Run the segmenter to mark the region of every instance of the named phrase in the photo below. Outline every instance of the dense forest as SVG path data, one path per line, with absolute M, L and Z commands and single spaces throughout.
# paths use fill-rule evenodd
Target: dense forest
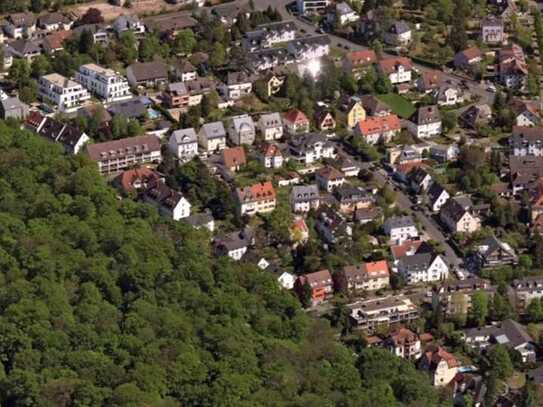
M 119 200 L 114 190 L 98 175 L 93 163 L 83 156 L 66 157 L 58 146 L 2 122 L 0 126 L 0 351 L 0 394 L 2 406 L 363 406 L 439 405 L 439 397 L 424 374 L 383 350 L 364 350 L 358 355 L 335 340 L 333 331 L 325 322 L 312 320 L 303 312 L 294 296 L 279 289 L 273 277 L 251 266 L 212 256 L 208 234 L 159 217 L 154 208 L 128 200 Z

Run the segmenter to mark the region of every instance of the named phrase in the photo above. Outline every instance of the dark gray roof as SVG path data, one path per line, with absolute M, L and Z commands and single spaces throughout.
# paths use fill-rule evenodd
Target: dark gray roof
M 415 226 L 415 222 L 411 216 L 393 216 L 395 217 L 388 218 L 385 223 L 385 227 L 392 229 L 406 227 Z
M 136 98 L 125 101 L 116 103 L 109 106 L 107 110 L 108 110 L 110 114 L 114 116 L 118 115 L 123 116 L 127 118 L 137 118 L 142 116 L 146 114 L 147 109 L 145 105 L 140 98 Z
M 34 53 L 40 53 L 41 49 L 38 44 L 33 41 L 27 40 L 22 38 L 7 44 L 11 49 L 17 52 L 22 55 Z
M 428 196 L 430 200 L 431 203 L 435 202 L 442 195 L 445 190 L 439 183 L 435 182 L 433 182 L 428 191 Z
M 434 123 L 441 121 L 440 113 L 437 105 L 427 106 L 421 107 L 414 113 L 410 120 L 419 125 Z
M 507 342 L 499 342 L 505 345 L 505 346 L 515 348 L 527 343 L 533 342 L 533 340 L 522 325 L 512 319 L 508 319 L 495 325 L 481 328 L 475 328 L 466 330 L 465 333 L 466 337 L 474 337 L 483 335 L 495 338 L 503 336 L 507 339 Z
M 399 35 L 409 32 L 411 30 L 408 24 L 404 21 L 396 21 L 391 25 L 390 30 L 391 33 Z
M 310 200 L 314 200 L 319 199 L 319 192 L 318 187 L 315 183 L 310 185 L 300 185 L 294 186 L 291 192 L 291 198 L 293 202 L 302 202 Z
M 162 62 L 154 61 L 152 62 L 143 62 L 145 63 L 138 62 L 131 65 L 126 69 L 132 73 L 137 82 L 144 81 L 162 79 L 168 79 L 168 66 Z
M 430 266 L 436 257 L 435 253 L 424 252 L 426 253 L 418 253 L 414 255 L 410 256 L 405 256 L 400 259 L 400 263 L 407 272 L 423 272 L 427 270 Z
M 205 211 L 204 212 L 191 215 L 188 217 L 184 218 L 184 221 L 194 227 L 199 227 L 204 226 L 213 221 L 214 219 L 212 215 L 209 212 Z

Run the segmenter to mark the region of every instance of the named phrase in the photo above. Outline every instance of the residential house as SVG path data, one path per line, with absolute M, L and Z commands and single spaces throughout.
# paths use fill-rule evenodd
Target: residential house
M 394 46 L 408 46 L 412 39 L 412 33 L 411 29 L 408 24 L 404 21 L 394 21 L 384 35 L 384 40 L 386 44 Z
M 140 37 L 145 34 L 146 29 L 144 24 L 137 16 L 133 15 L 120 15 L 113 23 L 112 28 L 119 37 L 126 32 L 132 32 L 136 37 Z
M 238 205 L 238 211 L 241 216 L 246 215 L 250 216 L 259 213 L 268 213 L 274 210 L 276 206 L 276 193 L 271 182 L 268 181 L 260 183 L 254 184 L 250 186 L 242 188 L 237 188 L 236 193 L 236 197 Z
M 255 124 L 252 118 L 248 114 L 245 114 L 232 117 L 229 122 L 228 131 L 229 138 L 232 143 L 236 145 L 243 145 L 241 144 L 251 145 L 254 143 L 256 135 L 256 129 Z
M 267 76 L 266 80 L 267 88 L 267 95 L 270 97 L 280 92 L 286 78 L 286 76 L 285 75 L 277 74 L 272 72 L 272 73 Z
M 342 26 L 358 21 L 359 16 L 351 7 L 348 3 L 343 1 L 344 2 L 339 2 L 335 4 L 335 8 L 333 12 L 329 14 L 329 22 L 333 24 L 335 21 L 340 26 Z
M 108 26 L 105 24 L 85 24 L 73 28 L 73 33 L 78 37 L 85 31 L 89 32 L 93 39 L 93 44 L 99 44 L 106 45 L 109 41 L 109 35 Z
M 190 215 L 190 216 L 183 219 L 183 220 L 195 229 L 199 229 L 206 228 L 209 232 L 213 233 L 215 230 L 215 220 L 212 215 L 210 211 L 206 209 L 203 212 Z
M 417 194 L 424 193 L 428 190 L 433 182 L 431 175 L 429 174 L 427 170 L 421 167 L 415 167 L 408 175 L 408 182 L 411 190 Z
M 129 100 L 125 100 L 113 103 L 108 106 L 107 110 L 111 115 L 113 117 L 117 116 L 121 116 L 127 119 L 140 120 L 144 119 L 147 115 L 147 110 L 149 105 L 149 101 L 145 98 L 133 98 Z
M 335 158 L 336 154 L 334 145 L 330 143 L 324 135 L 315 133 L 309 133 L 295 138 L 290 141 L 289 148 L 292 159 L 303 164 L 311 164 L 324 158 Z
M 39 28 L 49 32 L 54 31 L 64 30 L 66 31 L 71 29 L 73 22 L 69 18 L 62 14 L 57 12 L 54 12 L 43 15 L 38 18 L 38 24 Z
M 64 48 L 64 41 L 70 39 L 73 35 L 73 31 L 59 31 L 48 34 L 43 40 L 42 43 L 42 47 L 46 54 L 53 55 L 58 52 L 62 51 Z
M 255 30 L 246 32 L 242 41 L 243 48 L 248 52 L 253 52 L 265 48 L 272 48 L 274 45 L 294 40 L 296 36 L 296 27 L 293 21 L 279 21 L 270 23 L 258 25 Z
M 524 314 L 529 304 L 534 300 L 543 298 L 543 278 L 539 276 L 535 276 L 533 277 L 526 277 L 513 280 L 508 288 L 508 297 L 511 302 L 519 314 Z
M 310 303 L 312 307 L 318 305 L 329 299 L 333 294 L 333 281 L 331 273 L 325 269 L 312 273 L 308 273 L 297 278 L 295 285 L 295 290 L 300 298 L 303 299 L 308 288 L 310 292 Z
M 371 334 L 381 327 L 397 326 L 399 324 L 408 324 L 416 320 L 421 316 L 418 307 L 408 298 L 400 295 L 398 296 L 391 296 L 360 300 L 347 305 L 353 325 L 354 329 L 363 330 Z
M 241 231 L 229 233 L 221 237 L 215 238 L 214 243 L 215 251 L 220 255 L 224 255 L 229 257 L 238 262 L 247 252 L 249 248 L 254 245 L 254 237 L 253 232 L 249 229 L 245 229 Z
M 157 87 L 166 84 L 168 81 L 168 66 L 162 62 L 155 61 L 151 62 L 137 62 L 128 66 L 126 70 L 126 74 L 129 84 L 134 87 L 142 86 L 143 87 Z
M 38 56 L 42 54 L 42 49 L 36 41 L 21 38 L 19 39 L 7 44 L 6 47 L 11 56 L 17 58 L 24 59 L 29 63 Z
M 529 190 L 532 188 L 539 178 L 543 177 L 543 157 L 531 155 L 521 156 L 510 155 L 509 160 L 510 174 L 513 194 L 517 194 L 524 190 Z
M 480 263 L 483 268 L 489 268 L 498 267 L 506 265 L 514 265 L 518 264 L 518 257 L 513 248 L 507 243 L 500 240 L 494 235 L 492 235 L 479 244 L 477 246 L 477 253 Z
M 457 160 L 459 155 L 460 151 L 458 144 L 455 143 L 447 145 L 434 144 L 430 146 L 430 158 L 440 163 L 445 163 L 451 161 Z
M 287 47 L 288 52 L 292 55 L 296 62 L 300 63 L 305 61 L 317 59 L 328 55 L 330 51 L 330 37 L 324 33 L 323 35 L 317 35 L 298 38 L 288 42 Z
M 360 100 L 356 98 L 349 98 L 349 100 L 344 103 L 341 108 L 346 114 L 347 129 L 353 129 L 358 122 L 366 120 L 366 112 Z
M 536 361 L 536 349 L 534 341 L 523 326 L 512 319 L 508 319 L 490 326 L 469 329 L 464 332 L 464 337 L 467 344 L 476 349 L 485 349 L 489 348 L 493 345 L 498 343 L 503 345 L 510 349 L 518 351 L 520 353 L 523 363 L 532 362 Z
M 263 72 L 273 70 L 294 63 L 293 56 L 289 54 L 288 50 L 285 48 L 269 48 L 265 49 L 259 49 L 247 54 L 247 64 L 253 72 Z
M 97 162 L 99 171 L 103 175 L 117 174 L 122 171 L 137 165 L 148 164 L 155 164 L 160 163 L 162 159 L 160 141 L 156 136 L 137 136 L 100 143 L 90 144 L 86 147 L 88 155 L 92 160 Z
M 478 66 L 483 59 L 483 55 L 480 49 L 476 47 L 471 47 L 463 51 L 457 53 L 454 58 L 454 64 L 455 68 L 469 72 L 473 72 Z
M 525 55 L 523 49 L 519 46 L 513 43 L 511 47 L 501 49 L 498 53 L 498 77 L 501 84 L 508 88 L 516 89 L 524 87 L 528 74 L 528 70 Z
M 346 266 L 339 272 L 334 275 L 334 280 L 338 291 L 352 293 L 359 293 L 362 291 L 375 291 L 389 287 L 389 279 L 390 275 L 388 265 L 384 259 L 380 261 L 361 263 L 356 265 Z
M 169 149 L 180 161 L 184 162 L 189 161 L 193 158 L 198 154 L 198 140 L 196 132 L 193 128 L 188 128 L 184 129 L 175 130 L 171 135 L 168 144 Z
M 263 164 L 265 168 L 277 169 L 282 167 L 284 160 L 283 154 L 277 144 L 266 143 L 261 146 L 258 152 L 258 157 L 259 161 Z
M 88 136 L 77 127 L 70 124 L 66 124 L 50 117 L 45 117 L 37 112 L 33 112 L 26 118 L 25 127 L 30 128 L 42 137 L 49 141 L 62 145 L 66 152 L 70 154 L 78 154 L 90 139 Z
M 449 229 L 452 233 L 463 233 L 470 234 L 479 230 L 481 226 L 481 219 L 473 212 L 471 200 L 467 199 L 464 197 L 452 197 L 442 207 L 440 211 L 440 219 Z
M 103 99 L 106 103 L 111 102 L 125 100 L 132 98 L 130 91 L 129 85 L 126 79 L 118 73 L 111 69 L 105 68 L 92 63 L 81 65 L 78 72 L 76 72 L 76 81 L 80 83 L 92 93 Z
M 53 73 L 40 77 L 39 82 L 39 90 L 38 92 L 41 99 L 57 106 L 60 111 L 65 112 L 71 112 L 76 110 L 85 102 L 90 100 L 91 96 L 87 90 L 79 83 L 69 79 L 57 73 Z
M 286 113 L 283 121 L 287 132 L 290 135 L 295 135 L 301 133 L 305 133 L 309 132 L 310 124 L 309 120 L 305 114 L 301 111 L 297 109 L 291 109 Z
M 312 209 L 318 209 L 320 204 L 320 198 L 318 186 L 316 184 L 295 186 L 293 186 L 290 197 L 290 202 L 292 206 L 293 211 L 297 213 L 301 212 L 303 213 L 308 212 Z
M 258 127 L 262 136 L 265 141 L 270 141 L 280 139 L 283 137 L 283 125 L 281 117 L 279 113 L 268 113 L 260 116 L 258 123 Z
M 343 216 L 330 207 L 324 206 L 326 207 L 321 206 L 317 211 L 315 228 L 322 240 L 328 244 L 333 245 L 341 244 L 344 242 L 352 239 L 352 229 Z
M 439 212 L 441 208 L 447 201 L 450 197 L 450 195 L 439 183 L 435 182 L 430 186 L 427 193 L 428 201 L 430 208 L 433 212 Z
M 215 122 L 205 123 L 201 128 L 198 134 L 199 145 L 202 147 L 205 153 L 211 153 L 216 152 L 222 150 L 226 148 L 226 132 L 223 123 L 219 121 Z
M 295 216 L 291 226 L 289 229 L 290 235 L 290 239 L 293 243 L 293 248 L 296 248 L 300 244 L 304 244 L 308 241 L 309 237 L 309 229 L 303 217 L 299 216 Z
M 342 185 L 345 181 L 345 177 L 343 173 L 331 166 L 327 166 L 318 170 L 315 177 L 316 181 L 320 188 L 328 192 L 332 192 L 336 188 Z
M 365 142 L 369 144 L 386 143 L 390 142 L 394 137 L 400 133 L 401 129 L 401 123 L 399 118 L 394 113 L 386 116 L 382 116 L 368 117 L 364 120 L 359 121 L 354 128 L 354 134 L 363 138 Z
M 435 346 L 423 352 L 419 362 L 419 368 L 429 372 L 431 376 L 432 384 L 437 387 L 446 386 L 454 379 L 458 372 L 460 364 L 456 358 L 450 353 L 440 346 Z
M 3 55 L 2 60 L 3 66 L 3 70 L 7 70 L 12 66 L 13 62 L 13 57 L 7 44 L 0 44 L 1 51 L 0 53 Z
M 140 166 L 122 171 L 115 179 L 115 184 L 117 185 L 124 195 L 129 195 L 144 190 L 153 182 L 163 180 L 163 177 L 159 173 L 152 169 L 144 166 Z
M 354 51 L 347 53 L 343 58 L 342 63 L 342 67 L 345 73 L 352 74 L 356 78 L 360 78 L 362 74 L 374 65 L 377 61 L 377 57 L 375 51 L 371 50 Z
M 488 16 L 481 21 L 481 39 L 483 43 L 491 45 L 497 45 L 503 43 L 505 39 L 505 33 L 503 20 L 501 18 L 494 16 Z
M 33 13 L 16 13 L 8 15 L 5 20 L 4 30 L 8 36 L 15 39 L 19 39 L 25 37 L 31 37 L 36 30 L 36 19 Z
M 316 127 L 321 131 L 329 131 L 335 129 L 336 125 L 336 121 L 333 116 L 331 112 L 326 110 L 318 110 L 315 115 Z
M 449 81 L 442 84 L 439 88 L 435 90 L 434 95 L 434 99 L 438 106 L 454 106 L 464 102 L 464 92 L 458 86 L 453 84 Z
M 347 177 L 357 177 L 361 169 L 359 164 L 352 159 L 347 155 L 343 154 L 339 154 L 334 162 L 334 166 L 338 169 Z
M 385 233 L 389 236 L 389 241 L 395 244 L 400 245 L 408 240 L 417 239 L 419 235 L 416 225 L 413 220 L 411 216 L 396 216 L 387 219 L 384 224 L 384 229 Z
M 480 104 L 478 105 L 473 105 L 467 108 L 464 112 L 460 114 L 459 119 L 460 123 L 466 128 L 475 129 L 481 126 L 488 125 L 492 117 L 492 110 L 490 106 L 486 104 Z
M 419 359 L 422 354 L 421 341 L 419 337 L 416 333 L 405 327 L 399 327 L 391 332 L 384 341 L 384 347 L 396 356 L 404 359 L 413 360 Z
M 444 76 L 442 71 L 436 70 L 426 70 L 421 73 L 420 77 L 416 81 L 417 90 L 422 93 L 428 94 L 434 92 L 440 88 L 444 81 Z
M 223 96 L 228 99 L 235 100 L 239 99 L 243 97 L 252 93 L 254 78 L 252 78 L 246 73 L 242 71 L 238 71 L 236 72 L 228 72 L 225 82 L 221 86 L 221 91 Z
M 166 41 L 174 41 L 180 32 L 186 29 L 195 30 L 198 25 L 198 21 L 193 18 L 189 15 L 180 15 L 180 13 L 168 13 L 147 18 L 145 22 L 148 31 L 152 31 L 158 34 L 160 39 Z
M 361 102 L 367 114 L 368 115 L 374 117 L 381 117 L 391 115 L 392 111 L 389 106 L 380 101 L 378 98 L 373 95 L 363 95 L 361 98 Z
M 375 200 L 367 191 L 362 188 L 345 184 L 334 188 L 334 194 L 339 206 L 339 210 L 342 214 L 351 215 L 361 209 L 368 209 L 374 204 Z
M 303 15 L 312 14 L 316 14 L 324 12 L 329 5 L 331 0 L 296 0 L 296 5 L 298 13 Z
M 237 22 L 239 14 L 244 14 L 246 18 L 249 18 L 250 14 L 248 9 L 247 9 L 246 5 L 239 5 L 235 3 L 228 4 L 224 4 L 217 6 L 212 9 L 212 14 L 218 18 L 221 22 L 227 26 L 231 26 Z
M 401 258 L 398 263 L 398 271 L 405 279 L 408 285 L 421 283 L 422 282 L 433 282 L 448 279 L 449 269 L 442 256 L 432 251 L 422 253 L 419 253 Z
M 151 181 L 142 193 L 142 198 L 144 202 L 149 203 L 157 207 L 161 215 L 168 217 L 176 221 L 190 216 L 191 205 L 187 199 L 183 195 L 183 194 L 167 186 L 163 181 L 158 180 L 156 181 Z
M 191 62 L 186 59 L 182 59 L 177 61 L 174 65 L 174 75 L 177 80 L 184 82 L 195 80 L 198 78 L 198 74 L 197 70 Z
M 432 306 L 434 310 L 441 309 L 445 316 L 452 317 L 460 315 L 467 315 L 471 308 L 473 294 L 483 292 L 492 297 L 496 291 L 496 286 L 492 286 L 488 280 L 481 279 L 477 277 L 471 277 L 463 280 L 446 281 L 432 290 Z
M 174 108 L 179 108 L 185 110 L 190 106 L 190 95 L 185 83 L 181 82 L 177 82 L 168 84 L 162 94 L 162 97 L 166 107 L 176 109 Z
M 438 108 L 435 104 L 431 106 L 426 106 L 418 108 L 416 112 L 412 115 L 407 123 L 407 128 L 412 135 L 419 138 L 427 138 L 439 135 L 442 131 L 442 125 L 441 116 Z
M 387 76 L 393 85 L 398 84 L 411 82 L 412 74 L 412 63 L 410 59 L 406 57 L 391 57 L 379 61 L 377 66 L 380 73 Z
M 245 166 L 247 162 L 245 150 L 243 147 L 239 146 L 240 147 L 227 148 L 221 151 L 222 157 L 222 162 L 225 167 L 230 171 L 234 172 L 239 171 L 241 167 Z
M 18 97 L 8 97 L 0 100 L 0 118 L 4 120 L 11 118 L 18 120 L 24 120 L 29 113 L 29 106 L 26 104 L 20 101 Z
M 541 125 L 540 108 L 539 103 L 533 101 L 527 100 L 517 99 L 513 99 L 508 105 L 512 111 L 515 116 L 515 125 L 522 127 L 532 127 Z

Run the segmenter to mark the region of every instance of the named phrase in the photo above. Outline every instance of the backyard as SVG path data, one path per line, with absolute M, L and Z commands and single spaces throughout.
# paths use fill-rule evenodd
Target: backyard
M 393 112 L 402 118 L 406 119 L 410 117 L 414 113 L 416 109 L 414 105 L 409 101 L 400 95 L 393 93 L 387 93 L 389 94 L 378 95 L 377 98 L 382 102 L 389 106 Z

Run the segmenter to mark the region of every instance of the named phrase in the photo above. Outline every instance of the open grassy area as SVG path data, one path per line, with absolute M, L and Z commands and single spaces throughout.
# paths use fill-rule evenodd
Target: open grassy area
M 378 94 L 377 98 L 384 103 L 390 107 L 394 113 L 403 118 L 408 118 L 414 113 L 416 109 L 412 103 L 400 95 L 392 93 L 387 94 L 379 95 Z

